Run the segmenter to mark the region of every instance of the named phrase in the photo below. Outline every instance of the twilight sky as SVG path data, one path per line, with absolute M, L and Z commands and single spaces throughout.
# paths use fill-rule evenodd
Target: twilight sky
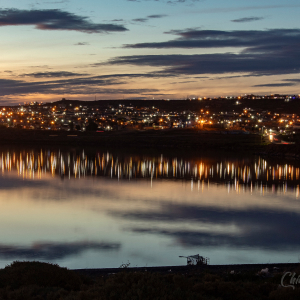
M 0 79 L 0 104 L 16 104 L 31 101 L 56 101 L 62 98 L 83 100 L 132 98 L 147 99 L 182 99 L 186 97 L 220 96 L 239 95 L 245 93 L 267 94 L 274 93 L 299 94 L 300 76 L 300 30 L 298 23 L 300 4 L 298 0 L 254 0 L 250 1 L 226 0 L 113 0 L 107 1 L 89 0 L 1 0 L 0 5 L 1 60 Z

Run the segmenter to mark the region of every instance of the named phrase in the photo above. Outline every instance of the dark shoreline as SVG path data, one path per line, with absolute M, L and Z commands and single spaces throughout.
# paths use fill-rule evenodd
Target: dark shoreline
M 80 274 L 89 276 L 94 277 L 102 276 L 124 272 L 148 272 L 152 273 L 173 274 L 183 274 L 204 272 L 217 273 L 221 273 L 234 271 L 235 273 L 244 272 L 254 272 L 258 273 L 263 269 L 268 268 L 271 273 L 273 269 L 277 272 L 282 272 L 285 270 L 291 271 L 300 267 L 300 263 L 267 263 L 265 264 L 245 264 L 223 265 L 196 265 L 186 266 L 188 265 L 180 266 L 171 266 L 149 267 L 139 267 L 117 268 L 108 268 L 86 269 L 74 269 L 70 270 Z
M 208 153 L 212 151 L 237 155 L 238 153 L 249 154 L 253 154 L 270 157 L 276 157 L 292 159 L 300 159 L 300 143 L 290 144 L 270 144 L 266 138 L 256 134 L 251 134 L 237 133 L 234 131 L 206 131 L 193 129 L 171 130 L 157 131 L 153 130 L 145 131 L 124 131 L 102 132 L 85 132 L 26 130 L 9 128 L 0 130 L 0 140 L 2 146 L 28 146 L 74 148 L 80 148 L 84 147 L 95 148 L 117 149 L 126 152 L 131 152 L 142 151 L 148 154 L 154 154 L 163 152 L 167 154 L 170 153 L 177 155 Z
M 168 300 L 197 299 L 210 300 L 244 300 L 249 299 L 264 300 L 299 299 L 300 293 L 298 278 L 300 271 L 299 264 L 255 264 L 251 265 L 179 266 L 132 268 L 104 269 L 69 270 L 54 264 L 38 262 L 16 262 L 0 270 L 0 299 L 6 299 L 39 300 L 43 299 L 54 300 L 66 299 L 79 300 L 96 300 L 100 299 L 107 300 L 151 300 L 155 299 Z

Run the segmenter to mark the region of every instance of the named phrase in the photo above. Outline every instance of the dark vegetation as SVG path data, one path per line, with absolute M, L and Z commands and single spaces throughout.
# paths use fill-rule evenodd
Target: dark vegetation
M 82 300 L 103 299 L 126 299 L 130 300 L 139 299 L 147 300 L 158 299 L 203 299 L 207 300 L 236 299 L 246 300 L 251 299 L 299 299 L 300 293 L 300 288 L 293 289 L 280 287 L 280 283 L 283 270 L 278 271 L 268 276 L 260 275 L 252 270 L 243 270 L 232 274 L 223 268 L 217 271 L 203 268 L 191 268 L 188 272 L 187 269 L 175 272 L 171 270 L 164 272 L 138 271 L 126 268 L 115 274 L 101 273 L 96 276 L 88 276 L 80 271 L 70 270 L 55 265 L 37 262 L 15 262 L 0 271 L 0 299 L 30 299 L 34 300 L 45 299 L 78 299 Z
M 137 147 L 148 148 L 178 148 L 178 149 L 215 147 L 221 145 L 225 148 L 233 149 L 232 147 L 244 148 L 249 147 L 254 147 L 265 144 L 264 140 L 261 136 L 254 134 L 232 134 L 228 131 L 222 131 L 187 129 L 165 130 L 161 131 L 151 130 L 145 131 L 129 130 L 121 131 L 101 132 L 87 131 L 88 132 L 69 131 L 31 130 L 10 128 L 0 129 L 0 136 L 1 144 L 15 144 L 24 145 L 28 144 L 57 145 L 79 145 L 77 146 L 91 145 L 114 146 L 126 148 L 133 148 Z
M 58 131 L 30 130 L 11 128 L 0 128 L 0 137 L 1 145 L 22 146 L 56 146 L 63 147 L 67 146 L 76 147 L 100 147 L 108 149 L 120 149 L 123 151 L 131 151 L 137 149 L 161 153 L 162 150 L 167 153 L 168 151 L 177 154 L 196 153 L 208 151 L 218 151 L 230 153 L 243 153 L 285 157 L 286 156 L 299 156 L 300 150 L 300 135 L 294 135 L 293 140 L 296 144 L 270 144 L 267 138 L 257 134 L 245 134 L 239 133 L 235 134 L 231 131 L 187 129 L 163 130 L 164 131 L 149 130 L 145 131 L 131 130 L 104 132 L 86 131 L 88 132 L 72 131 Z

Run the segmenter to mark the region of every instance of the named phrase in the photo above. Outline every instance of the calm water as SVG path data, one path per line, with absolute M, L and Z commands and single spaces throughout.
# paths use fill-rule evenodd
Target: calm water
M 71 268 L 119 267 L 123 263 L 131 262 L 131 266 L 181 265 L 187 262 L 178 256 L 199 254 L 210 258 L 211 264 L 298 262 L 300 258 L 300 229 L 299 163 L 292 161 L 270 161 L 255 157 L 230 158 L 218 156 L 185 158 L 158 155 L 154 156 L 138 155 L 119 155 L 104 151 L 66 151 L 42 149 L 34 150 L 1 149 L 0 154 L 0 268 L 16 260 L 32 260 L 47 261 Z

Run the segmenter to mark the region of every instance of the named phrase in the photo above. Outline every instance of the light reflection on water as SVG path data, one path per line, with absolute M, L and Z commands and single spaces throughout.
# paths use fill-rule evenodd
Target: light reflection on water
M 151 157 L 141 156 L 125 156 L 120 157 L 107 152 L 98 152 L 87 156 L 84 150 L 77 152 L 66 152 L 45 150 L 37 151 L 6 151 L 0 152 L 0 170 L 4 172 L 16 170 L 21 177 L 28 179 L 42 178 L 46 174 L 56 175 L 79 178 L 87 176 L 104 176 L 121 179 L 152 178 L 189 179 L 200 182 L 206 181 L 234 183 L 235 189 L 239 188 L 239 184 L 248 185 L 255 183 L 257 189 L 259 182 L 261 189 L 263 185 L 281 187 L 285 191 L 288 184 L 298 186 L 299 182 L 300 167 L 290 163 L 288 164 L 281 164 L 270 162 L 261 158 L 253 159 L 226 159 L 222 158 L 208 159 L 192 159 L 172 158 L 164 157 L 163 155 Z
M 129 260 L 133 266 L 177 265 L 186 263 L 177 256 L 197 254 L 210 257 L 211 264 L 285 262 L 297 262 L 300 245 L 300 235 L 297 229 L 300 225 L 299 180 L 299 166 L 293 161 L 287 164 L 256 158 L 231 159 L 225 157 L 188 159 L 159 156 L 118 155 L 107 152 L 62 151 L 58 150 L 17 150 L 13 151 L 3 150 L 0 154 L 0 168 L 2 175 L 0 182 L 0 267 L 16 260 L 40 260 L 53 262 L 72 268 L 117 267 Z

